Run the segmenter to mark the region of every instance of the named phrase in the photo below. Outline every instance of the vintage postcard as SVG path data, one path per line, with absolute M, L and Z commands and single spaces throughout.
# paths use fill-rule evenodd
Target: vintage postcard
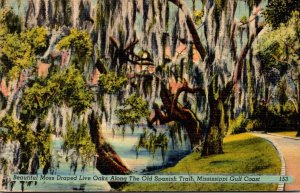
M 109 191 L 300 191 L 300 4 L 300 0 L 0 0 L 0 191 L 7 192 Z

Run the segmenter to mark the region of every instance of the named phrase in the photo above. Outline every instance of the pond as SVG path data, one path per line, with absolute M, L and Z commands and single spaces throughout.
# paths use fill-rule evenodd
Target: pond
M 173 144 L 171 139 L 169 139 L 169 144 L 165 159 L 164 161 L 161 155 L 161 151 L 158 149 L 154 155 L 149 153 L 146 149 L 140 149 L 137 158 L 137 154 L 135 147 L 139 139 L 139 137 L 143 132 L 143 127 L 137 127 L 133 134 L 129 128 L 123 135 L 121 129 L 116 129 L 114 133 L 111 128 L 104 128 L 103 133 L 106 139 L 120 156 L 124 162 L 135 174 L 142 173 L 148 173 L 155 170 L 174 165 L 176 163 L 189 152 L 189 142 L 183 140 L 181 144 L 178 140 Z M 56 191 L 72 191 L 76 190 L 93 191 L 107 191 L 111 189 L 107 182 L 95 181 L 87 182 L 83 183 L 79 182 L 70 182 L 62 181 L 58 183 L 39 182 L 35 185 L 25 186 L 25 191 L 41 191 L 45 190 Z M 53 174 L 56 175 L 72 175 L 74 174 L 70 167 L 71 165 L 70 159 L 66 162 L 66 154 L 64 153 L 62 148 L 63 142 L 63 138 L 58 138 L 53 135 L 52 154 L 58 167 L 54 169 Z M 82 170 L 82 166 L 79 160 L 76 175 L 84 174 L 85 175 L 100 175 L 100 172 L 94 167 L 95 163 L 95 159 Z M 19 182 L 14 185 L 13 191 L 21 191 L 21 185 Z M 167 127 L 158 127 L 158 132 L 163 132 L 168 131 Z M 42 169 L 38 169 L 38 174 L 42 175 Z M 182 138 L 184 138 L 185 133 L 182 131 Z

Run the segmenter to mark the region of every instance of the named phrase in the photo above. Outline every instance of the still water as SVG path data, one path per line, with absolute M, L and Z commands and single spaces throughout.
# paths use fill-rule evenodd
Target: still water
M 162 159 L 161 153 L 158 149 L 154 155 L 149 153 L 144 149 L 139 149 L 138 158 L 135 148 L 140 136 L 143 132 L 142 126 L 135 129 L 133 134 L 129 128 L 123 135 L 121 130 L 115 130 L 114 135 L 112 129 L 103 129 L 103 134 L 106 139 L 114 148 L 128 167 L 136 174 L 145 173 L 149 172 L 149 171 L 173 165 L 181 158 L 189 152 L 189 142 L 176 142 L 173 145 L 171 139 L 169 139 L 169 145 L 165 160 Z M 35 185 L 25 186 L 25 191 L 41 191 L 45 190 L 54 191 L 72 191 L 76 190 L 93 191 L 107 191 L 111 189 L 107 182 L 95 181 L 87 182 L 83 183 L 79 182 L 70 182 L 62 181 L 58 183 L 39 182 Z M 70 160 L 66 161 L 66 154 L 62 151 L 63 139 L 53 136 L 52 150 L 52 154 L 55 159 L 55 163 L 60 166 L 55 169 L 53 174 L 60 175 L 72 175 L 75 173 L 70 169 L 71 164 Z M 79 160 L 76 175 L 84 174 L 85 175 L 100 175 L 100 172 L 94 167 L 95 163 L 93 160 L 82 172 L 82 166 Z M 16 183 L 12 191 L 21 191 L 21 187 L 20 183 Z M 168 132 L 167 128 L 162 127 L 158 128 L 158 132 Z M 38 174 L 42 175 L 42 169 L 39 169 Z M 182 138 L 185 134 L 182 131 Z

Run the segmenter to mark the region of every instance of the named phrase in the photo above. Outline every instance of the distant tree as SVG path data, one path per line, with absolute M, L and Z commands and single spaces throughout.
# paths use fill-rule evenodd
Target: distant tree
M 300 25 L 299 12 L 298 11 L 291 13 L 291 17 L 287 23 L 282 23 L 279 27 L 274 30 L 270 31 L 263 36 L 260 42 L 257 47 L 258 51 L 258 57 L 262 57 L 261 60 L 265 62 L 267 66 L 271 66 L 280 70 L 282 76 L 285 76 L 291 80 L 292 84 L 294 84 L 294 90 L 293 95 L 289 96 L 289 100 L 292 100 L 299 117 L 300 103 L 300 97 L 299 93 L 300 85 Z M 282 93 L 279 97 L 279 102 L 287 101 L 286 95 Z M 297 124 L 298 130 L 298 136 L 300 133 L 299 119 Z M 284 85 L 279 84 L 279 89 L 283 89 Z
M 274 28 L 278 28 L 279 27 L 281 23 L 286 23 L 292 16 L 292 12 L 295 11 L 300 11 L 300 1 L 298 0 L 270 0 L 267 6 L 266 5 L 266 9 L 264 12 L 265 17 L 267 22 Z

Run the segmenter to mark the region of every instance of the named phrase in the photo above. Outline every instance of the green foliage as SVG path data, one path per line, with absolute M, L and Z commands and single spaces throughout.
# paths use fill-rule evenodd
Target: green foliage
M 118 125 L 124 125 L 128 124 L 131 126 L 132 130 L 134 129 L 134 125 L 138 123 L 142 118 L 146 118 L 149 117 L 150 113 L 149 109 L 148 111 L 148 106 L 147 101 L 143 100 L 143 98 L 138 96 L 134 94 L 132 94 L 127 98 L 123 104 L 123 106 L 122 108 L 115 111 L 116 114 L 119 120 Z
M 249 132 L 250 131 L 256 131 L 261 130 L 262 126 L 261 122 L 256 119 L 252 120 L 247 121 L 247 124 L 245 129 Z
M 227 133 L 228 135 L 242 133 L 248 131 L 246 130 L 247 122 L 246 117 L 244 113 L 241 114 L 235 119 L 229 121 L 228 131 Z
M 58 101 L 64 101 L 69 107 L 73 107 L 74 112 L 79 113 L 83 112 L 86 109 L 90 107 L 93 100 L 93 95 L 91 91 L 87 88 L 87 85 L 81 72 L 73 66 L 71 66 L 65 71 L 60 72 L 50 78 L 50 82 L 54 85 L 59 85 L 60 92 L 59 92 L 58 96 L 60 96 L 60 100 Z
M 34 82 L 32 86 L 26 89 L 22 98 L 21 105 L 21 117 L 23 117 L 27 120 L 34 120 L 38 116 L 42 118 L 46 115 L 49 109 L 53 104 L 60 105 L 64 102 L 68 106 L 73 108 L 74 112 L 79 113 L 83 112 L 85 109 L 89 108 L 93 99 L 93 95 L 90 90 L 87 89 L 86 84 L 80 71 L 73 66 L 72 65 L 69 69 L 62 71 L 56 73 L 49 78 L 49 80 L 38 80 Z
M 46 84 L 48 83 L 44 80 L 37 80 L 30 88 L 26 89 L 23 95 L 21 103 L 21 119 L 25 119 L 29 121 L 33 121 L 38 115 L 42 118 L 47 115 L 48 110 L 51 106 L 54 101 L 54 96 L 55 98 L 57 97 L 55 93 L 58 92 L 58 87 L 53 87 Z
M 47 36 L 48 32 L 44 27 L 39 27 L 24 31 L 19 34 L 16 33 L 10 34 L 9 33 L 2 36 L 0 40 L 0 55 L 2 59 L 0 65 L 0 69 L 2 73 L 8 72 L 8 77 L 14 79 L 18 77 L 20 73 L 23 69 L 27 69 L 31 67 L 35 64 L 36 60 L 36 55 L 40 53 L 40 51 L 46 47 L 47 41 Z
M 78 60 L 79 63 L 82 62 L 80 63 L 84 62 L 91 56 L 93 47 L 91 39 L 88 32 L 84 30 L 71 29 L 71 30 L 70 34 L 58 42 L 57 47 L 59 50 L 66 49 L 73 49 L 71 50 L 75 52 L 75 60 Z M 76 62 L 78 61 L 73 61 Z
M 276 26 L 262 37 L 262 41 L 257 45 L 258 57 L 262 62 L 263 65 L 276 68 L 280 71 L 280 75 L 283 77 L 277 86 L 276 98 L 279 104 L 269 105 L 268 110 L 263 110 L 262 116 L 257 115 L 264 122 L 265 128 L 269 131 L 274 131 L 285 130 L 286 128 L 293 129 L 297 126 L 299 129 L 299 122 L 297 116 L 299 117 L 299 114 L 294 112 L 294 110 L 286 111 L 285 107 L 289 97 L 287 92 L 289 85 L 286 78 L 290 78 L 294 81 L 296 79 L 295 84 L 299 84 L 300 70 L 300 22 L 299 11 L 285 13 L 288 19 L 282 23 Z M 295 102 L 293 109 L 297 109 L 297 101 L 299 104 L 299 98 L 296 93 L 298 88 L 289 87 L 293 90 L 297 90 L 290 96 Z M 296 6 L 298 2 L 290 1 L 294 4 L 288 6 Z M 286 7 L 289 2 L 283 1 L 286 5 Z M 278 12 L 278 16 L 283 13 Z M 267 70 L 263 73 L 269 73 Z M 269 119 L 266 121 L 266 116 Z M 284 5 L 282 9 L 285 9 Z M 277 1 L 273 1 L 278 3 Z M 258 110 L 264 109 L 262 108 Z
M 255 130 L 259 130 L 264 129 L 269 132 L 275 131 L 294 130 L 296 125 L 297 125 L 298 117 L 296 109 L 294 105 L 290 100 L 283 105 L 279 104 L 281 103 L 270 104 L 266 107 L 262 105 L 258 106 L 255 110 L 252 119 L 257 121 L 258 125 L 257 123 L 255 127 L 254 126 Z
M 240 22 L 243 24 L 247 24 L 248 22 L 248 20 L 247 15 L 246 17 L 245 15 L 241 17 Z
M 217 10 L 219 13 L 222 12 L 222 11 L 225 7 L 227 0 L 215 0 L 215 2 Z
M 76 129 L 72 126 L 70 122 L 68 122 L 67 127 L 67 132 L 65 136 L 64 137 L 64 141 L 63 148 L 66 153 L 67 151 L 67 156 L 69 156 L 68 153 L 71 150 L 75 150 L 76 154 L 78 157 L 80 156 L 83 166 L 83 167 L 90 162 L 95 155 L 96 153 L 96 149 L 94 144 L 92 143 L 90 135 L 88 130 L 88 126 L 85 122 L 85 124 L 79 124 L 77 129 Z
M 140 137 L 139 141 L 136 147 L 137 155 L 138 157 L 138 153 L 140 148 L 144 148 L 146 149 L 154 156 L 155 153 L 158 148 L 162 149 L 161 150 L 162 159 L 164 160 L 165 158 L 165 154 L 167 150 L 168 146 L 168 138 L 166 134 L 164 133 L 159 133 L 158 135 L 154 132 L 148 133 L 148 131 L 145 127 L 143 133 Z
M 15 14 L 12 8 L 5 7 L 0 9 L 0 36 L 4 35 L 6 33 L 20 33 L 21 29 L 21 20 L 19 16 Z
M 2 125 L 0 126 L 9 130 L 6 132 L 1 131 L 4 137 L 4 139 L 9 140 L 16 140 L 16 136 L 17 136 L 22 132 L 24 125 L 19 121 L 14 121 L 12 116 L 9 116 L 7 115 L 2 118 L 0 124 Z M 30 138 L 30 134 L 27 136 L 25 136 Z M 26 127 L 25 129 L 27 129 Z M 22 137 L 21 139 L 23 139 Z
M 120 90 L 126 83 L 127 82 L 127 78 L 122 76 L 120 76 L 115 72 L 109 72 L 106 74 L 100 74 L 99 79 L 99 85 L 103 92 L 110 94 L 113 94 Z
M 292 12 L 295 11 L 300 11 L 300 1 L 298 0 L 271 0 L 267 6 L 266 5 L 266 10 L 264 11 L 264 15 L 266 20 L 272 27 L 276 28 L 280 27 L 280 24 L 285 23 L 292 17 Z
M 299 37 L 300 27 L 299 12 L 294 12 L 291 18 L 287 24 L 281 24 L 276 30 L 270 31 L 264 35 L 262 37 L 259 43 L 256 48 L 257 55 L 265 69 L 266 73 L 272 67 L 279 69 L 283 75 L 291 66 L 295 68 L 295 70 L 299 71 L 300 61 L 299 57 L 300 43 L 300 35 Z
M 51 145 L 52 141 L 51 134 L 51 128 L 42 128 L 38 131 L 34 131 L 27 125 L 20 121 L 12 119 L 13 117 L 6 115 L 0 122 L 0 126 L 9 130 L 4 134 L 6 140 L 17 141 L 20 143 L 21 149 L 21 155 L 19 169 L 21 173 L 27 173 L 29 161 L 34 152 L 37 152 L 39 159 L 39 163 L 41 167 L 45 167 L 47 163 L 50 163 L 52 158 L 51 153 Z
M 196 25 L 200 25 L 203 17 L 204 15 L 204 10 L 203 9 L 201 10 L 195 10 L 193 13 L 193 17 L 196 24 Z

